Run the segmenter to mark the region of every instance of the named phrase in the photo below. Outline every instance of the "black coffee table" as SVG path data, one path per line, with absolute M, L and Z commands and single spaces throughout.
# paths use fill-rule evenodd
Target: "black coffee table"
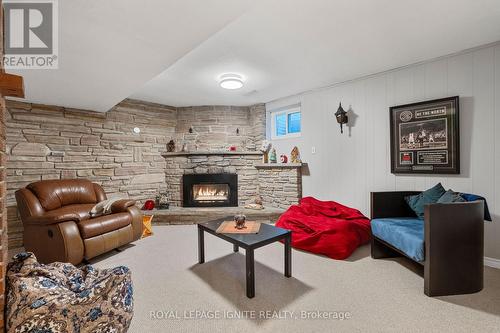
M 244 248 L 246 253 L 246 281 L 247 297 L 252 299 L 255 295 L 254 253 L 254 250 L 261 247 L 280 240 L 284 240 L 284 267 L 284 275 L 291 278 L 291 231 L 263 223 L 262 223 L 258 234 L 228 234 L 216 233 L 217 229 L 223 221 L 229 221 L 233 219 L 232 217 L 225 218 L 198 224 L 198 246 L 199 264 L 205 263 L 204 246 L 204 232 L 207 232 L 233 244 L 233 251 L 238 252 L 240 247 Z

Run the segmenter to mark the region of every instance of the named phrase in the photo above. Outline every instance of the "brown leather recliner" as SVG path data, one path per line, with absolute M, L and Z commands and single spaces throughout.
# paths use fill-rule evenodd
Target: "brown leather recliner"
M 139 239 L 142 233 L 142 213 L 135 205 L 135 201 L 127 199 L 116 201 L 111 208 L 111 214 L 92 218 L 89 213 L 95 204 L 106 199 L 106 195 L 101 186 L 88 180 L 72 179 L 70 180 L 49 180 L 32 183 L 15 193 L 18 207 L 24 227 L 24 246 L 26 250 L 34 253 L 40 262 L 47 263 L 58 261 L 79 264 L 84 258 L 89 259 Z

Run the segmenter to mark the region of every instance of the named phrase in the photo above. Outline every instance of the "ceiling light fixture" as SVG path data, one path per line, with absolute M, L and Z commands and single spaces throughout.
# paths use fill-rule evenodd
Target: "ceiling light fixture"
M 232 73 L 227 73 L 229 74 L 224 74 L 219 77 L 219 83 L 222 88 L 232 90 L 239 89 L 243 87 L 243 78 L 241 75 Z

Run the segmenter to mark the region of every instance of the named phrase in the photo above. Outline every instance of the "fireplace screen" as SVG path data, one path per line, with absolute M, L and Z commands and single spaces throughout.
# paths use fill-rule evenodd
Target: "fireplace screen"
M 185 174 L 183 177 L 182 195 L 184 207 L 234 207 L 238 206 L 238 189 L 237 174 Z
M 193 186 L 193 200 L 198 201 L 227 201 L 229 197 L 229 186 L 226 184 L 197 184 Z

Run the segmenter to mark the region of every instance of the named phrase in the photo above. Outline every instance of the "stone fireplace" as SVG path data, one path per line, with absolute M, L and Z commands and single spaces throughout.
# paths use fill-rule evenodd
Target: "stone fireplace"
M 264 206 L 286 209 L 291 205 L 297 203 L 302 196 L 302 164 L 298 163 L 276 164 L 262 163 L 262 153 L 255 151 L 229 151 L 209 152 L 198 151 L 194 152 L 166 152 L 162 154 L 166 161 L 166 177 L 167 188 L 166 192 L 172 207 L 207 207 L 211 206 L 222 207 L 242 207 L 253 202 L 257 196 L 262 197 Z M 235 194 L 230 205 L 226 199 L 227 193 L 227 186 L 212 186 L 208 187 L 202 185 L 230 184 L 228 180 L 214 180 L 212 176 L 223 177 L 233 177 L 238 180 L 234 182 L 235 189 L 228 192 Z
M 237 174 L 185 174 L 183 177 L 183 207 L 238 207 L 238 189 Z

